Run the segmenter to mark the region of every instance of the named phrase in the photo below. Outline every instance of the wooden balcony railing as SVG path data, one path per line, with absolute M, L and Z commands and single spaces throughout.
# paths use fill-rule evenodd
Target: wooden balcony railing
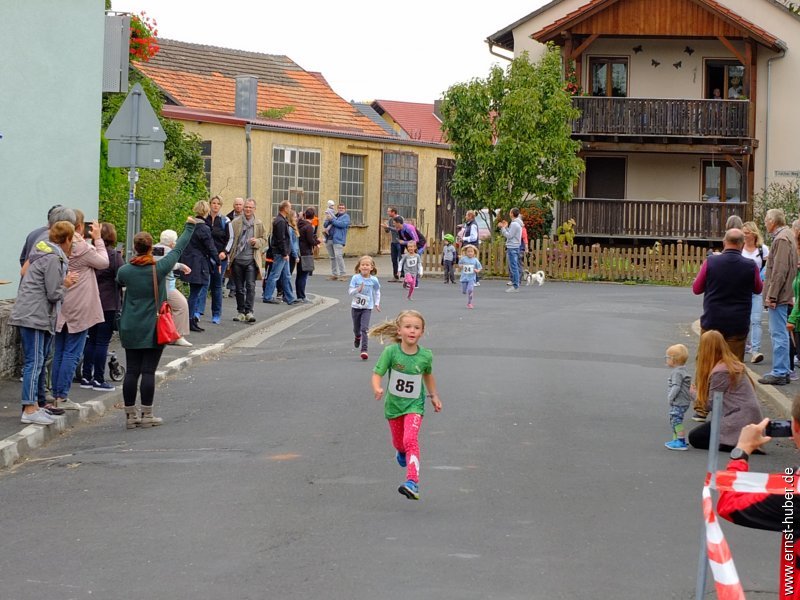
M 581 111 L 581 116 L 573 122 L 573 135 L 669 136 L 684 137 L 740 138 L 752 137 L 748 133 L 749 100 L 711 100 L 587 97 L 575 96 L 573 100 L 573 105 Z
M 747 208 L 745 203 L 693 202 L 649 200 L 576 198 L 569 202 L 558 202 L 557 218 L 559 224 L 571 218 L 576 221 L 575 230 L 579 236 L 618 238 L 644 238 L 670 240 L 721 240 L 724 235 L 726 220 L 734 214 L 745 220 Z

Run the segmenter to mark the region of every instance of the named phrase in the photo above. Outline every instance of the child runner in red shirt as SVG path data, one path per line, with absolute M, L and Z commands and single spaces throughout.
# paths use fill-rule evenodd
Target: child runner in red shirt
M 430 398 L 435 412 L 441 411 L 442 407 L 432 370 L 432 354 L 430 350 L 419 346 L 418 341 L 424 332 L 425 323 L 421 313 L 411 310 L 404 310 L 392 321 L 388 321 L 371 329 L 368 335 L 392 338 L 396 343 L 385 347 L 373 371 L 372 386 L 376 401 L 385 396 L 381 378 L 389 371 L 388 387 L 386 393 L 384 411 L 389 424 L 398 464 L 407 469 L 407 480 L 397 490 L 409 499 L 419 500 L 419 450 L 418 435 L 424 411 L 426 397 Z

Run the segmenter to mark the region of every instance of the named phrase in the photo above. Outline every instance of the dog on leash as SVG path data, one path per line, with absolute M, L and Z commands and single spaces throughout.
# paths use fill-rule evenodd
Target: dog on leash
M 544 271 L 532 272 L 524 269 L 523 276 L 526 282 L 526 286 L 530 286 L 535 280 L 539 286 L 543 285 L 545 279 L 545 275 Z

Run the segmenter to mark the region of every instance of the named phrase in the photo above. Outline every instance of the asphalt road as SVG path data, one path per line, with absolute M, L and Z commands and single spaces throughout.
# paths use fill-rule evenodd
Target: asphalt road
M 405 472 L 396 465 L 380 403 L 373 400 L 368 380 L 381 346 L 372 341 L 369 361 L 363 363 L 354 349 L 344 283 L 318 282 L 314 291 L 343 301 L 268 340 L 255 340 L 166 383 L 157 392 L 157 413 L 167 421 L 161 428 L 125 431 L 121 412 L 73 431 L 40 451 L 35 459 L 0 477 L 2 550 L 0 554 L 0 597 L 4 600 L 57 599 L 325 600 L 644 599 L 693 598 L 701 521 L 700 496 L 706 461 L 705 451 L 669 452 L 664 349 L 676 341 L 697 347 L 689 328 L 702 304 L 689 290 L 663 287 L 551 283 L 505 295 L 503 282 L 486 282 L 477 290 L 474 310 L 468 311 L 457 288 L 427 279 L 409 304 L 397 285 L 384 284 L 384 313 L 373 313 L 373 324 L 409 306 L 421 311 L 428 322 L 423 344 L 431 348 L 444 411 L 426 414 L 421 433 L 421 501 L 413 503 L 396 492 Z M 725 528 L 744 587 L 755 597 L 772 597 L 777 584 L 779 537 L 729 525 Z M 786 443 L 753 460 L 755 470 L 769 470 L 794 460 Z

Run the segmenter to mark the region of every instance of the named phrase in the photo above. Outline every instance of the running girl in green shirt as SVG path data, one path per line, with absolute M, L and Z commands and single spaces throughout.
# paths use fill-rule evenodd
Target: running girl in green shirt
M 392 321 L 388 321 L 371 329 L 368 335 L 376 337 L 390 337 L 396 342 L 384 349 L 373 371 L 372 386 L 376 401 L 385 396 L 381 378 L 389 371 L 389 376 L 385 399 L 385 415 L 389 424 L 398 464 L 407 469 L 407 480 L 397 490 L 409 499 L 419 500 L 419 450 L 418 435 L 424 411 L 426 397 L 430 398 L 435 412 L 441 411 L 442 405 L 436 389 L 436 384 L 432 371 L 432 354 L 430 350 L 419 346 L 418 341 L 424 332 L 425 322 L 421 314 L 413 310 L 404 310 Z

